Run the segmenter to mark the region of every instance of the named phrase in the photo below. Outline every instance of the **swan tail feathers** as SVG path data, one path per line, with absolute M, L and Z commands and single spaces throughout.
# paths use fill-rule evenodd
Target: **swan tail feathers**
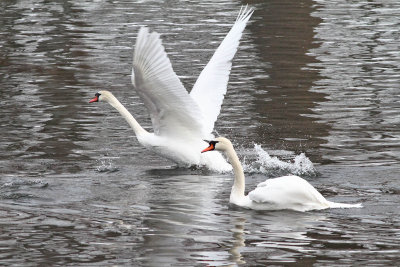
M 339 203 L 328 201 L 329 208 L 363 208 L 362 203 L 351 204 L 345 203 Z

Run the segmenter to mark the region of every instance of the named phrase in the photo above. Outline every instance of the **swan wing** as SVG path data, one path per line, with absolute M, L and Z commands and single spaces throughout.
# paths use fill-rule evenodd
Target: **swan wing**
M 229 32 L 215 52 L 209 62 L 199 76 L 190 94 L 201 109 L 204 115 L 205 122 L 205 129 L 206 133 L 211 133 L 213 130 L 215 121 L 217 120 L 226 91 L 233 58 L 238 48 L 240 38 L 245 27 L 253 12 L 253 9 L 245 7 L 242 7 L 236 21 Z
M 192 99 L 175 73 L 165 51 L 159 34 L 155 32 L 150 33 L 146 27 L 142 27 L 139 31 L 133 56 L 132 83 L 138 94 L 149 111 L 155 135 L 164 136 L 186 136 L 188 135 L 201 138 L 203 133 L 203 115 L 196 102 Z

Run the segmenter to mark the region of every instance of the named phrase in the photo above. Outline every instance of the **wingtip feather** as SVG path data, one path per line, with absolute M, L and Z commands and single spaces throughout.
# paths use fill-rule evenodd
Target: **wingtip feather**
M 236 22 L 247 22 L 253 14 L 254 10 L 253 8 L 248 6 L 249 5 L 244 5 L 246 6 L 241 6 L 241 8 L 237 17 Z

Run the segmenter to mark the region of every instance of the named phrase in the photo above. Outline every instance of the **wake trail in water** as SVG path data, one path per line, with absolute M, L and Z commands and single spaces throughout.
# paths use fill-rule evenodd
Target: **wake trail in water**
M 37 190 L 44 189 L 48 187 L 48 183 L 40 179 L 26 179 L 14 177 L 11 177 L 4 180 L 0 180 L 0 199 L 12 199 L 33 198 L 38 197 L 32 193 L 32 190 L 37 189 Z

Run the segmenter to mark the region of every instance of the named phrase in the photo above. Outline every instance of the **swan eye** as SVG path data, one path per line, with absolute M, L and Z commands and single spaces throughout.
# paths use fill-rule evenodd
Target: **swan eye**
M 220 141 L 214 141 L 206 140 L 202 140 L 208 143 L 209 145 L 214 144 L 212 145 L 216 146 L 214 145 Z

